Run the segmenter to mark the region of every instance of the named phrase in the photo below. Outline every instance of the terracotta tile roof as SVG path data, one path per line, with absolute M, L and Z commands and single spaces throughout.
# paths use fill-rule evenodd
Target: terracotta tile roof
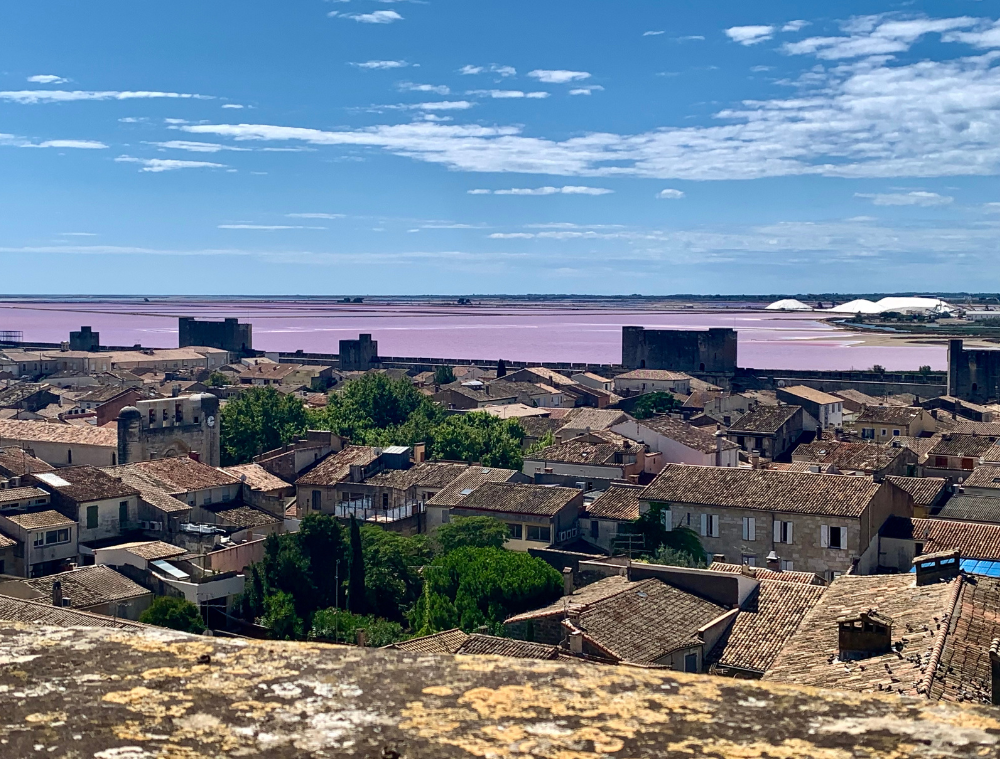
M 518 484 L 502 482 L 486 482 L 469 494 L 456 507 L 462 510 L 487 511 L 504 513 L 552 516 L 556 515 L 572 501 L 581 495 L 581 491 L 574 488 L 556 487 L 528 484 Z
M 779 430 L 801 411 L 801 407 L 792 405 L 772 406 L 758 405 L 756 408 L 734 421 L 729 430 L 730 434 L 752 433 L 773 434 Z
M 606 431 L 588 433 L 548 447 L 525 457 L 526 461 L 584 464 L 596 466 L 623 466 L 622 455 L 635 455 L 642 449 L 641 445 L 622 437 Z
M 7 504 L 23 501 L 39 499 L 49 499 L 49 493 L 39 488 L 33 487 L 21 487 L 15 488 L 0 489 L 0 506 Z
M 268 512 L 245 505 L 215 504 L 202 507 L 213 513 L 221 523 L 241 528 L 263 527 L 281 522 L 279 518 Z
M 50 527 L 63 527 L 77 524 L 76 522 L 53 510 L 47 510 L 39 512 L 19 514 L 3 515 L 9 520 L 26 530 L 49 528 Z
M 588 608 L 593 604 L 639 585 L 638 581 L 630 581 L 622 576 L 615 575 L 575 589 L 571 595 L 562 597 L 557 601 L 547 606 L 510 617 L 503 623 L 507 625 L 529 620 L 540 619 L 555 616 L 564 617 L 570 612 L 576 614 Z
M 13 442 L 48 442 L 66 444 L 89 445 L 117 450 L 117 429 L 87 425 L 83 427 L 37 421 L 0 420 L 0 441 Z
M 940 511 L 934 515 L 937 519 L 967 522 L 1000 524 L 1000 492 L 996 496 L 978 496 L 966 494 L 956 494 L 949 499 Z
M 563 427 L 574 429 L 585 430 L 589 427 L 593 431 L 606 430 L 617 424 L 630 419 L 629 415 L 622 411 L 611 409 L 600 409 L 583 407 L 571 409 L 565 416 Z
M 893 439 L 914 452 L 919 456 L 918 463 L 924 463 L 928 453 L 937 443 L 940 439 L 940 433 L 936 433 L 929 437 L 900 436 Z
M 948 635 L 930 688 L 930 697 L 936 699 L 991 704 L 991 665 L 989 653 L 992 641 L 1000 636 L 1000 579 L 966 575 L 963 579 L 961 593 L 949 623 Z
M 792 461 L 804 461 L 828 464 L 832 464 L 842 472 L 853 471 L 876 472 L 891 466 L 901 456 L 909 456 L 909 450 L 904 446 L 895 446 L 891 443 L 878 443 L 874 442 L 819 440 L 811 443 L 798 445 L 792 453 Z
M 765 567 L 751 567 L 744 565 L 714 562 L 709 567 L 710 571 L 718 571 L 745 575 L 752 578 L 763 581 L 777 581 L 821 586 L 825 587 L 827 583 L 824 579 L 815 573 L 780 570 L 782 571 L 772 570 Z
M 642 501 L 672 502 L 789 513 L 816 514 L 850 517 L 859 517 L 882 485 L 863 477 L 830 475 L 816 476 L 812 474 L 722 467 L 704 467 L 668 464 L 640 496 Z
M 161 541 L 141 541 L 137 542 L 125 543 L 107 547 L 109 548 L 125 550 L 139 557 L 149 561 L 170 558 L 182 555 L 187 552 L 186 549 Z
M 18 545 L 18 541 L 1 533 L 0 534 L 0 549 L 4 549 Z
M 592 518 L 635 521 L 640 517 L 639 503 L 639 495 L 644 488 L 640 486 L 615 483 L 611 483 L 607 491 L 593 500 L 586 510 L 586 515 Z
M 53 471 L 54 467 L 43 461 L 29 454 L 19 447 L 0 448 L 0 473 L 4 473 L 8 476 L 22 476 L 29 473 Z
M 405 470 L 386 470 L 366 479 L 364 484 L 376 487 L 393 488 L 399 490 L 407 490 L 412 487 L 442 488 L 452 482 L 469 468 L 468 464 L 448 462 L 429 462 L 425 461 Z
M 716 449 L 716 439 L 715 430 L 707 427 L 697 427 L 675 418 L 664 415 L 636 422 L 641 426 L 648 428 L 670 439 L 681 443 L 689 448 L 705 453 L 714 453 Z M 722 443 L 722 450 L 728 450 L 740 448 L 735 443 L 723 438 Z
M 520 371 L 536 375 L 542 381 L 550 385 L 561 386 L 569 386 L 575 384 L 573 380 L 554 370 L 544 367 L 528 367 Z M 515 372 L 511 374 L 516 374 L 519 372 Z
M 937 425 L 938 430 L 963 434 L 974 434 L 986 436 L 994 438 L 1000 438 L 1000 422 L 976 422 L 962 419 L 952 420 L 949 418 L 944 418 L 939 414 Z
M 556 433 L 564 424 L 564 419 L 551 418 L 551 412 L 549 416 L 540 416 L 522 417 L 517 420 L 528 437 L 541 438 L 548 432 Z
M 911 422 L 920 417 L 924 410 L 918 407 L 883 405 L 876 406 L 866 406 L 860 411 L 856 421 L 860 424 L 867 423 L 877 423 L 907 427 Z
M 1000 465 L 983 464 L 978 466 L 965 478 L 964 485 L 967 488 L 975 488 L 988 489 L 1000 491 Z
M 741 609 L 730 629 L 724 634 L 708 657 L 712 664 L 757 672 L 763 674 L 772 664 L 784 645 L 796 630 L 808 611 L 818 603 L 826 589 L 825 587 L 800 583 L 763 580 L 758 585 L 757 593 Z
M 123 465 L 117 469 L 124 470 L 132 469 L 145 475 L 158 484 L 167 492 L 173 495 L 200 490 L 230 486 L 239 483 L 238 477 L 185 456 L 179 456 Z
M 993 439 L 979 435 L 955 433 L 945 433 L 934 447 L 928 452 L 928 456 L 948 456 L 978 458 L 991 449 L 994 443 Z
M 841 403 L 842 399 L 831 394 L 803 385 L 794 386 L 782 388 L 783 392 L 796 396 L 815 403 L 823 405 L 837 403 Z
M 139 490 L 107 474 L 101 468 L 86 466 L 59 469 L 57 472 L 35 474 L 32 477 L 64 498 L 79 503 L 110 499 L 122 499 L 139 495 Z
M 69 608 L 85 609 L 96 605 L 115 602 L 151 594 L 151 592 L 108 566 L 87 566 L 71 571 L 23 581 L 24 584 L 43 594 L 46 598 L 51 598 L 53 582 L 61 581 L 63 597 L 70 602 Z
M 379 449 L 373 447 L 348 445 L 338 452 L 329 454 L 318 464 L 296 480 L 296 485 L 307 485 L 332 486 L 344 481 L 350 477 L 351 465 L 368 466 L 379 458 Z
M 460 629 L 456 628 L 431 635 L 414 638 L 393 644 L 386 647 L 417 654 L 454 654 L 464 642 L 468 639 L 469 635 Z
M 297 371 L 301 368 L 300 365 L 292 364 L 261 363 L 248 367 L 241 375 L 241 381 L 254 378 L 259 379 L 280 380 Z
M 489 482 L 502 483 L 510 480 L 520 474 L 518 471 L 510 469 L 478 467 L 480 466 L 472 466 L 431 498 L 426 505 L 441 506 L 454 506 L 461 502 L 467 495 L 485 483 Z
M 253 490 L 266 492 L 288 488 L 292 485 L 274 475 L 259 465 L 259 464 L 247 464 L 223 468 L 226 473 L 242 481 Z
M 727 612 L 726 608 L 674 587 L 656 579 L 648 579 L 603 600 L 592 603 L 572 621 L 583 632 L 585 639 L 610 657 L 619 661 L 650 664 L 678 649 L 699 644 L 698 631 Z
M 10 621 L 57 627 L 95 627 L 118 628 L 133 630 L 147 630 L 149 626 L 128 620 L 52 606 L 51 602 L 45 603 L 0 596 L 0 619 Z
M 819 602 L 809 611 L 763 678 L 769 680 L 825 688 L 862 692 L 887 691 L 916 696 L 935 643 L 940 622 L 950 610 L 956 580 L 917 587 L 913 573 L 895 575 L 841 576 L 827 588 Z M 837 620 L 869 609 L 877 609 L 879 613 L 892 619 L 892 641 L 899 651 L 844 662 L 839 660 L 839 633 Z
M 471 634 L 462 644 L 455 653 L 463 655 L 489 655 L 531 659 L 551 660 L 559 658 L 561 649 L 557 646 L 548 645 L 514 639 L 481 634 Z
M 958 549 L 962 558 L 970 558 L 1000 561 L 1000 525 L 964 522 L 944 519 L 925 519 L 897 517 L 889 517 L 879 532 L 882 537 L 909 540 L 923 543 L 924 554 L 953 549 Z
M 138 490 L 140 497 L 144 502 L 165 513 L 174 513 L 190 511 L 191 506 L 170 494 L 164 487 L 164 483 L 147 472 L 127 466 L 103 468 L 103 471 L 109 475 Z
M 685 373 L 667 370 L 645 369 L 636 369 L 616 376 L 614 380 L 647 380 L 670 381 L 680 381 L 692 378 Z
M 948 482 L 943 478 L 929 477 L 928 478 L 887 475 L 886 480 L 910 494 L 913 498 L 915 507 L 928 507 L 934 503 L 940 495 Z

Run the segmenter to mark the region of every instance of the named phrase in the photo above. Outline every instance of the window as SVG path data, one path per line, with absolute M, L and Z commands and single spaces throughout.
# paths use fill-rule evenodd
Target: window
M 742 448 L 745 446 L 745 437 L 743 436 L 737 436 L 737 440 L 736 441 L 738 446 Z
M 96 529 L 98 526 L 98 517 L 99 513 L 97 505 L 92 505 L 87 507 L 86 514 L 86 524 L 88 529 Z
M 875 435 L 875 431 L 874 428 L 861 428 L 861 435 L 862 439 L 874 439 Z
M 67 453 L 67 462 L 68 464 L 72 464 L 72 450 L 68 448 Z
M 787 560 L 781 560 L 781 567 L 782 571 L 794 571 L 794 565 L 793 561 Z
M 33 541 L 33 547 L 42 547 L 44 544 L 44 533 L 35 533 Z
M 175 403 L 175 423 L 183 423 L 183 407 L 181 403 Z
M 948 468 L 948 458 L 943 456 L 935 456 L 935 468 Z
M 112 452 L 111 456 L 111 460 L 112 466 L 115 466 L 117 462 L 116 461 L 116 454 Z
M 782 543 L 791 544 L 793 541 L 793 523 L 789 521 L 784 521 L 776 520 L 773 524 L 773 541 L 776 543 Z
M 321 506 L 322 492 L 318 490 L 313 490 L 311 493 L 311 506 L 312 510 L 320 510 Z M 342 497 L 346 496 L 346 494 L 342 493 Z
M 442 524 L 446 524 L 450 522 L 450 512 L 446 510 L 442 512 L 441 520 Z
M 213 501 L 211 491 L 209 491 L 204 497 L 203 501 L 203 505 L 211 505 Z
M 551 528 L 548 526 L 530 526 L 529 524 L 527 532 L 527 538 L 529 541 L 544 542 L 551 542 Z
M 129 521 L 128 516 L 128 501 L 121 501 L 119 505 L 119 521 L 120 525 L 125 525 Z
M 700 535 L 708 537 L 720 537 L 720 524 L 718 515 L 701 514 Z
M 598 540 L 600 531 L 599 526 L 599 521 L 595 519 L 596 520 L 591 520 L 591 537 Z
M 69 542 L 69 529 L 63 529 L 61 530 L 57 530 L 47 531 L 45 534 L 45 544 L 49 545 Z
M 509 538 L 512 539 L 519 540 L 523 539 L 523 525 L 519 523 L 508 523 L 507 525 Z
M 880 431 L 881 436 L 885 436 L 887 435 L 887 431 L 886 428 L 882 428 Z
M 168 421 L 168 411 L 165 407 L 162 411 L 162 420 L 164 423 Z
M 149 411 L 149 425 L 151 426 L 156 423 L 156 410 L 151 408 Z
M 4 561 L 0 559 L 0 575 L 5 574 L 5 570 Z
M 961 461 L 961 469 L 968 471 L 972 471 L 974 468 L 974 460 L 971 458 L 962 458 Z
M 684 672 L 689 673 L 698 673 L 698 658 L 697 653 L 687 653 L 684 658 Z
M 746 541 L 756 541 L 755 530 L 755 517 L 744 517 L 742 520 L 743 525 L 742 532 L 742 539 Z
M 742 557 L 742 564 L 751 567 L 755 567 L 757 558 L 755 555 L 745 555 L 745 553 Z
M 893 436 L 897 436 L 896 437 L 900 436 L 900 430 L 896 429 L 894 429 L 893 432 Z
M 388 493 L 382 493 L 382 509 L 388 509 L 389 505 L 389 497 Z
M 821 525 L 821 547 L 825 548 L 840 549 L 845 549 L 847 540 L 847 532 L 845 527 L 837 527 Z

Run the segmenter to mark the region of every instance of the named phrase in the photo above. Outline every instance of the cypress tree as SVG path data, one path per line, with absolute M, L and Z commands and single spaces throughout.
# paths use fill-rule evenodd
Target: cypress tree
M 506 366 L 504 360 L 500 359 L 497 365 L 497 377 L 498 379 L 506 376 Z
M 354 516 L 352 514 L 350 525 L 350 555 L 347 602 L 349 611 L 355 614 L 365 614 L 367 608 L 365 582 L 365 572 L 360 527 Z

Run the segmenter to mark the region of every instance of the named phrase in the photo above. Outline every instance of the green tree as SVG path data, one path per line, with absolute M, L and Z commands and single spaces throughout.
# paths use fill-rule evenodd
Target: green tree
M 200 634 L 205 631 L 206 627 L 201 618 L 198 608 L 191 602 L 181 598 L 162 596 L 157 596 L 149 607 L 140 616 L 139 621 L 146 624 L 155 625 L 185 632 Z
M 919 368 L 919 373 L 923 375 L 928 375 L 933 371 L 931 365 L 921 365 Z
M 264 625 L 268 628 L 270 637 L 279 640 L 297 640 L 303 638 L 304 628 L 304 622 L 297 612 L 295 600 L 291 594 L 286 592 L 279 592 L 267 597 L 265 601 Z
M 224 387 L 233 384 L 229 378 L 224 374 L 214 370 L 210 375 L 207 382 L 208 386 L 213 387 Z
M 343 527 L 336 518 L 328 515 L 310 513 L 302 519 L 298 533 L 294 533 L 295 539 L 301 553 L 306 560 L 309 583 L 306 587 L 312 589 L 315 595 L 308 605 L 308 610 L 343 605 L 343 592 L 340 586 L 346 578 L 346 541 Z
M 308 418 L 302 400 L 292 395 L 282 395 L 272 387 L 254 388 L 231 400 L 222 408 L 220 437 L 221 457 L 224 466 L 246 463 L 259 454 L 285 445 L 298 437 L 306 430 Z
M 399 533 L 388 531 L 376 525 L 365 525 L 360 528 L 365 563 L 365 583 L 370 611 L 382 618 L 403 622 L 422 592 L 423 584 L 420 568 L 432 561 L 433 553 L 426 535 L 405 536 Z
M 455 382 L 456 380 L 452 367 L 442 365 L 435 368 L 434 383 L 438 385 L 442 385 Z
M 486 548 L 464 547 L 439 557 L 424 570 L 425 590 L 410 616 L 411 625 L 421 636 L 457 626 L 470 632 L 483 624 L 497 632 L 501 631 L 503 620 L 512 615 L 550 603 L 561 595 L 562 579 L 559 573 L 545 562 L 527 554 L 491 547 Z
M 630 532 L 642 536 L 643 547 L 640 551 L 647 556 L 653 556 L 663 546 L 687 555 L 692 561 L 704 563 L 706 554 L 698 535 L 692 530 L 686 527 L 675 527 L 669 531 L 664 524 L 665 515 L 670 513 L 666 504 L 654 502 L 646 513 L 630 525 Z
M 660 391 L 642 395 L 633 407 L 632 414 L 636 419 L 647 419 L 658 413 L 666 413 L 681 407 L 682 404 L 670 393 Z
M 496 375 L 498 379 L 505 377 L 507 373 L 506 369 L 506 365 L 503 359 L 498 360 Z
M 693 568 L 705 568 L 707 564 L 703 557 L 701 560 L 695 558 L 689 553 L 662 545 L 657 550 L 652 557 L 652 563 L 670 566 L 688 567 Z
M 359 524 L 352 514 L 350 524 L 350 558 L 348 572 L 348 583 L 347 601 L 348 609 L 355 614 L 362 615 L 367 611 L 365 576 L 365 565 L 363 555 L 362 541 Z
M 503 420 L 482 411 L 449 416 L 433 430 L 432 458 L 474 462 L 490 467 L 520 469 L 523 463 L 521 444 L 525 433 L 516 419 Z
M 366 636 L 366 645 L 372 647 L 382 647 L 408 638 L 400 623 L 368 615 L 358 615 L 342 609 L 325 609 L 317 612 L 313 618 L 312 628 L 309 634 L 310 639 L 339 643 L 355 643 L 357 639 L 357 630 L 364 629 Z
M 467 547 L 484 548 L 502 548 L 508 538 L 508 529 L 506 524 L 492 517 L 486 516 L 476 516 L 472 517 L 456 517 L 451 522 L 441 525 L 435 533 L 434 538 L 439 546 L 442 554 L 446 554 L 458 549 Z
M 524 458 L 530 458 L 545 449 L 556 444 L 556 441 L 553 432 L 550 430 L 545 432 L 545 434 L 528 447 L 524 454 Z

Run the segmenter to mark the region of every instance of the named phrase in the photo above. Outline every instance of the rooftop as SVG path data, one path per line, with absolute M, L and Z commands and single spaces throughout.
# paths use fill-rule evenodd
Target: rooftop
M 914 696 L 921 692 L 926 668 L 936 641 L 940 620 L 950 613 L 957 580 L 917 586 L 913 574 L 839 577 L 828 587 L 820 600 L 806 615 L 765 676 L 767 680 L 831 689 L 867 692 L 885 691 Z M 897 650 L 859 660 L 840 661 L 838 619 L 852 616 L 867 609 L 877 609 L 879 613 L 892 619 L 892 641 Z
M 884 405 L 866 406 L 860 411 L 856 421 L 860 424 L 867 423 L 875 423 L 891 425 L 897 425 L 906 427 L 925 412 L 922 408 L 916 407 Z
M 997 490 L 1000 496 L 1000 465 L 983 464 L 978 466 L 965 478 L 964 485 L 967 488 L 975 488 Z
M 140 497 L 146 503 L 165 513 L 173 513 L 191 511 L 191 506 L 170 494 L 165 488 L 164 483 L 146 471 L 128 466 L 103 468 L 104 472 L 139 491 Z
M 91 425 L 80 427 L 72 425 L 38 421 L 0 420 L 0 441 L 9 443 L 14 442 L 22 443 L 45 442 L 64 444 L 89 445 L 117 450 L 118 437 L 116 427 L 98 427 Z
M 674 381 L 691 380 L 690 376 L 684 373 L 675 371 L 651 369 L 637 369 L 615 376 L 615 380 L 639 380 L 662 381 Z
M 843 399 L 834 395 L 803 385 L 794 386 L 782 388 L 783 392 L 794 395 L 798 397 L 821 405 L 837 403 L 842 403 Z
M 128 464 L 115 468 L 119 471 L 137 471 L 157 484 L 167 492 L 173 495 L 194 491 L 225 487 L 239 483 L 239 479 L 232 474 L 195 460 L 187 456 L 178 456 Z
M 202 507 L 215 514 L 219 521 L 242 529 L 245 528 L 262 527 L 281 522 L 281 519 L 268 512 L 245 505 L 217 504 Z
M 470 466 L 463 473 L 431 498 L 426 504 L 434 506 L 455 506 L 483 484 L 489 482 L 500 483 L 507 482 L 520 474 L 517 470 L 498 468 L 491 468 L 476 466 Z
M 765 567 L 752 567 L 743 565 L 720 562 L 712 562 L 709 568 L 710 571 L 716 571 L 741 574 L 763 581 L 768 580 L 824 586 L 827 584 L 822 578 L 814 573 L 782 570 L 772 570 Z
M 581 491 L 575 488 L 553 487 L 529 484 L 518 484 L 503 482 L 486 482 L 467 495 L 458 505 L 459 509 L 545 516 L 554 516 L 580 495 Z
M 122 601 L 151 594 L 151 592 L 108 566 L 87 566 L 70 571 L 22 581 L 27 586 L 43 594 L 45 598 L 51 599 L 53 583 L 57 581 L 61 582 L 63 598 L 69 601 L 70 608 L 86 609 L 98 605 Z
M 20 447 L 5 447 L 0 449 L 0 473 L 4 473 L 8 476 L 22 476 L 29 473 L 53 471 L 54 467 L 43 461 L 29 454 Z
M 881 486 L 867 478 L 832 475 L 817 476 L 813 474 L 739 468 L 708 467 L 668 464 L 641 495 L 641 500 L 648 501 L 699 504 L 755 510 L 851 517 L 859 517 Z
M 652 430 L 670 439 L 681 443 L 687 447 L 705 453 L 714 453 L 717 448 L 717 439 L 714 428 L 708 427 L 696 427 L 682 420 L 666 415 L 662 415 L 638 421 L 639 425 Z M 721 442 L 723 451 L 739 448 L 735 443 L 724 438 Z
M 897 487 L 901 488 L 912 496 L 915 507 L 929 507 L 935 502 L 945 488 L 947 481 L 943 478 L 930 477 L 926 478 L 889 475 L 885 479 Z
M 614 575 L 576 589 L 568 596 L 564 596 L 550 605 L 516 615 L 505 620 L 505 625 L 512 624 L 528 620 L 532 620 L 555 616 L 564 616 L 569 612 L 578 613 L 588 608 L 593 604 L 639 585 L 639 582 L 630 581 L 623 576 Z
M 101 468 L 86 466 L 61 468 L 58 472 L 39 473 L 31 476 L 56 492 L 64 498 L 79 503 L 111 499 L 126 498 L 139 495 L 139 491 L 130 485 L 107 474 Z
M 0 596 L 0 619 L 10 623 L 17 623 L 44 626 L 36 629 L 45 631 L 50 636 L 58 632 L 57 628 L 114 628 L 139 631 L 148 629 L 146 625 L 123 619 L 66 608 L 53 606 L 51 601 L 33 601 L 4 596 Z M 49 639 L 54 643 L 58 638 L 54 636 Z
M 184 549 L 162 541 L 141 541 L 108 546 L 109 549 L 125 550 L 139 557 L 150 561 L 175 557 L 182 555 L 188 551 Z
M 289 488 L 291 485 L 257 464 L 252 463 L 222 468 L 226 473 L 242 482 L 253 490 L 265 492 Z
M 980 496 L 961 493 L 952 496 L 934 516 L 939 519 L 969 522 L 1000 524 L 1000 492 L 995 496 Z
M 946 433 L 928 453 L 929 457 L 938 456 L 969 457 L 977 459 L 991 449 L 994 443 L 992 438 L 976 434 Z
M 47 499 L 50 493 L 35 487 L 20 487 L 12 488 L 0 489 L 0 506 L 17 502 L 36 499 Z
M 552 660 L 560 658 L 560 650 L 558 646 L 542 644 L 514 639 L 482 634 L 472 634 L 461 644 L 455 653 L 463 655 L 487 655 L 531 659 Z
M 956 608 L 948 623 L 948 635 L 931 683 L 930 698 L 966 702 L 991 703 L 991 665 L 989 652 L 992 641 L 1000 637 L 1000 580 L 994 578 L 965 576 Z
M 841 471 L 860 471 L 868 473 L 878 472 L 890 466 L 901 456 L 913 456 L 905 446 L 873 442 L 821 440 L 797 446 L 791 455 L 794 462 L 809 462 L 832 464 Z
M 959 549 L 961 557 L 1000 561 L 1000 525 L 955 521 L 947 519 L 927 519 L 896 517 L 889 517 L 878 533 L 883 537 L 915 541 L 923 544 L 923 553 L 931 553 L 952 549 Z
M 730 434 L 736 434 L 747 433 L 774 434 L 792 419 L 796 413 L 801 412 L 801 407 L 792 405 L 772 406 L 758 405 L 757 407 L 733 422 L 729 430 Z
M 53 527 L 63 527 L 75 525 L 76 522 L 53 510 L 47 510 L 39 512 L 5 515 L 8 520 L 15 523 L 25 530 L 42 529 Z
M 639 503 L 639 494 L 644 490 L 642 486 L 616 483 L 611 483 L 606 491 L 591 502 L 586 511 L 588 517 L 602 519 L 633 521 L 639 519 L 640 514 Z
M 371 486 L 407 490 L 412 487 L 442 488 L 451 483 L 468 469 L 469 465 L 463 463 L 447 462 L 435 462 L 425 461 L 403 470 L 385 470 L 367 479 L 365 483 Z
M 593 431 L 605 430 L 630 418 L 628 414 L 619 410 L 611 409 L 601 409 L 585 407 L 571 409 L 564 417 L 564 422 L 562 426 L 571 429 L 584 430 L 588 428 Z
M 545 448 L 532 454 L 525 454 L 525 461 L 531 461 L 582 464 L 588 464 L 596 466 L 622 466 L 625 462 L 622 457 L 629 454 L 636 455 L 642 450 L 642 445 L 606 431 L 588 433 Z
M 297 480 L 295 485 L 307 485 L 332 486 L 344 481 L 349 478 L 352 465 L 367 467 L 379 458 L 379 449 L 373 447 L 348 445 L 338 452 L 329 454 L 316 465 Z
M 460 629 L 456 628 L 449 630 L 430 635 L 413 638 L 393 644 L 387 647 L 416 654 L 454 654 L 464 642 L 468 639 L 469 635 Z

